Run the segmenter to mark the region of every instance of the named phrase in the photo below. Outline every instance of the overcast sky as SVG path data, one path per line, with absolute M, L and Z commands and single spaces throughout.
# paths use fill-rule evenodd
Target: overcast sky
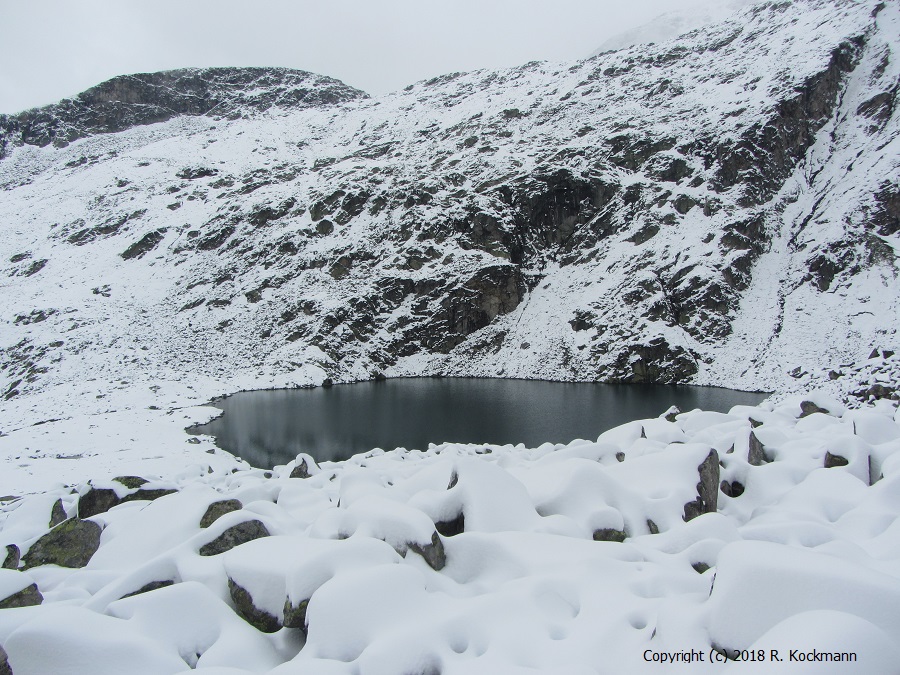
M 697 4 L 696 0 L 131 0 L 0 0 L 0 112 L 11 113 L 60 100 L 116 75 L 193 66 L 282 66 L 307 70 L 335 77 L 375 95 L 396 89 L 418 80 L 447 72 L 518 65 L 533 60 L 573 60 L 586 57 L 611 36 L 651 20 L 663 12 Z

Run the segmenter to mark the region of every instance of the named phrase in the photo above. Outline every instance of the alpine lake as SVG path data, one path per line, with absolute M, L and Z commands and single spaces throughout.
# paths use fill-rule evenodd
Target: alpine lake
M 567 443 L 576 439 L 596 440 L 602 432 L 630 421 L 661 416 L 673 405 L 684 411 L 696 409 L 726 412 L 734 405 L 757 405 L 767 394 L 685 385 L 572 383 L 530 380 L 476 378 L 424 377 L 369 381 L 313 388 L 242 391 L 211 403 L 225 413 L 208 423 L 190 428 L 189 433 L 215 435 L 217 445 L 258 468 L 269 468 L 292 461 L 302 451 L 319 461 L 338 461 L 377 448 L 427 449 L 431 443 L 523 444 L 533 448 L 545 443 Z

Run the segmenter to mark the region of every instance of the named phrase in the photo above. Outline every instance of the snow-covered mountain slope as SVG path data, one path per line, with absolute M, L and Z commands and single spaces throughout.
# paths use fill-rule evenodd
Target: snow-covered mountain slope
M 662 42 L 710 24 L 722 22 L 741 10 L 759 1 L 757 0 L 708 0 L 675 10 L 665 12 L 646 23 L 607 38 L 591 56 L 637 45 Z
M 3 397 L 9 426 L 63 415 L 73 400 L 87 413 L 146 400 L 148 386 L 221 392 L 244 387 L 430 373 L 622 381 L 691 382 L 784 391 L 835 371 L 834 386 L 848 392 L 873 383 L 849 381 L 840 366 L 864 360 L 874 348 L 891 349 L 897 341 L 900 123 L 896 109 L 900 12 L 895 2 L 798 0 L 757 4 L 730 20 L 666 43 L 609 53 L 567 66 L 533 63 L 511 70 L 447 75 L 374 99 L 325 78 L 287 71 L 189 71 L 120 78 L 65 103 L 3 120 L 6 157 L 0 161 L 0 234 Z

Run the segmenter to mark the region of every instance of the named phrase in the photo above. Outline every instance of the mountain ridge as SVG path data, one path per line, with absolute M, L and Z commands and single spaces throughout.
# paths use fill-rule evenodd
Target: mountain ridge
M 4 157 L 7 145 L 26 144 L 41 147 L 51 144 L 61 147 L 81 138 L 100 133 L 115 133 L 137 126 L 163 122 L 181 115 L 206 115 L 221 118 L 266 110 L 273 106 L 301 107 L 341 103 L 368 95 L 335 79 L 301 70 L 275 67 L 212 67 L 208 68 L 186 68 L 150 73 L 136 73 L 114 77 L 60 102 L 10 115 L 0 115 L 0 158 Z
M 858 385 L 826 374 L 896 344 L 898 297 L 890 288 L 897 271 L 897 118 L 896 9 L 873 2 L 796 2 L 755 5 L 736 18 L 660 45 L 628 49 L 568 65 L 533 63 L 511 70 L 448 74 L 381 97 L 293 109 L 274 105 L 237 119 L 180 116 L 155 124 L 81 138 L 64 147 L 17 145 L 0 164 L 6 286 L 3 396 L 26 418 L 29 397 L 56 389 L 94 391 L 84 380 L 146 382 L 209 378 L 213 390 L 428 374 L 705 384 L 784 391 L 818 382 L 848 391 Z

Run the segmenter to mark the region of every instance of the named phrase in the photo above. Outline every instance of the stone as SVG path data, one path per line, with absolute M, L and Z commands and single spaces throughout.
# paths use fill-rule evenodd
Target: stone
M 128 260 L 140 258 L 155 248 L 164 238 L 168 228 L 161 228 L 145 234 L 142 238 L 132 244 L 123 252 L 119 256 L 125 260 Z M 176 208 L 180 207 L 181 203 L 177 202 Z M 175 205 L 170 205 L 170 209 Z
M 212 541 L 202 546 L 199 550 L 200 556 L 211 556 L 223 553 L 237 546 L 262 537 L 271 536 L 264 524 L 258 520 L 249 520 L 230 527 Z
M 758 439 L 753 431 L 751 429 L 749 439 L 748 462 L 754 466 L 760 466 L 770 461 L 767 456 L 763 445 Z
M 801 411 L 800 419 L 816 413 L 831 414 L 827 409 L 821 407 L 810 401 L 802 401 L 800 404 Z
M 0 675 L 13 675 L 13 672 L 8 662 L 8 657 L 5 651 L 1 645 L 0 647 Z
M 3 599 L 0 599 L 0 610 L 13 608 L 17 608 L 40 605 L 44 599 L 36 584 L 33 583 L 25 588 Z
M 849 463 L 848 459 L 842 456 L 834 454 L 826 450 L 824 461 L 824 468 L 829 468 L 847 466 Z
M 432 535 L 430 543 L 423 546 L 416 542 L 408 543 L 408 549 L 422 556 L 430 567 L 436 571 L 440 571 L 446 565 L 446 556 L 442 542 L 436 530 Z
M 105 512 L 122 502 L 114 490 L 107 488 L 92 488 L 79 497 L 77 509 L 78 518 L 85 519 Z
M 127 495 L 121 499 L 122 503 L 141 500 L 152 501 L 165 496 L 176 493 L 178 491 L 174 489 L 158 488 L 160 489 L 140 489 Z
M 683 412 L 676 406 L 672 406 L 665 412 L 664 419 L 669 422 L 672 423 L 676 422 L 677 415 Z
M 290 478 L 301 478 L 305 479 L 310 477 L 309 468 L 305 457 L 300 463 L 293 468 L 290 474 Z
M 123 595 L 121 599 L 127 598 L 154 591 L 163 588 L 171 586 L 175 583 L 173 580 L 163 580 L 159 581 L 153 581 L 146 584 L 137 590 Z
M 698 498 L 684 505 L 684 520 L 688 521 L 702 514 L 715 512 L 717 507 L 720 471 L 718 454 L 715 449 L 711 449 L 706 459 L 698 467 L 700 481 L 697 485 Z
M 61 499 L 57 499 L 52 508 L 49 523 L 49 527 L 53 528 L 65 521 L 68 517 Z
M 283 613 L 284 614 L 283 625 L 288 628 L 300 628 L 305 634 L 306 630 L 306 614 L 309 602 L 309 599 L 305 599 L 297 605 L 293 605 L 289 598 L 285 602 Z
M 238 499 L 228 499 L 226 500 L 221 500 L 211 503 L 202 517 L 199 526 L 202 528 L 207 528 L 219 518 L 225 514 L 239 510 L 243 508 L 243 504 Z
M 101 526 L 92 521 L 74 518 L 66 521 L 54 528 L 34 542 L 23 558 L 24 569 L 42 565 L 53 564 L 69 568 L 83 568 L 100 546 Z
M 10 569 L 14 570 L 18 568 L 20 560 L 20 550 L 18 546 L 14 544 L 6 545 L 6 555 L 0 568 L 5 569 Z
M 257 607 L 254 603 L 251 594 L 236 582 L 229 577 L 228 586 L 231 597 L 234 602 L 236 612 L 252 626 L 265 633 L 274 633 L 282 628 L 282 624 L 279 618 Z
M 701 562 L 696 562 L 692 564 L 693 569 L 700 574 L 702 574 L 711 568 L 707 563 Z
M 121 476 L 113 479 L 113 481 L 119 483 L 129 489 L 137 489 L 149 482 L 145 479 L 137 476 Z
M 593 541 L 617 542 L 621 543 L 626 539 L 627 535 L 625 531 L 612 528 L 603 528 L 593 531 Z
M 659 529 L 656 523 L 651 519 L 647 519 L 646 523 L 650 534 L 659 534 Z

